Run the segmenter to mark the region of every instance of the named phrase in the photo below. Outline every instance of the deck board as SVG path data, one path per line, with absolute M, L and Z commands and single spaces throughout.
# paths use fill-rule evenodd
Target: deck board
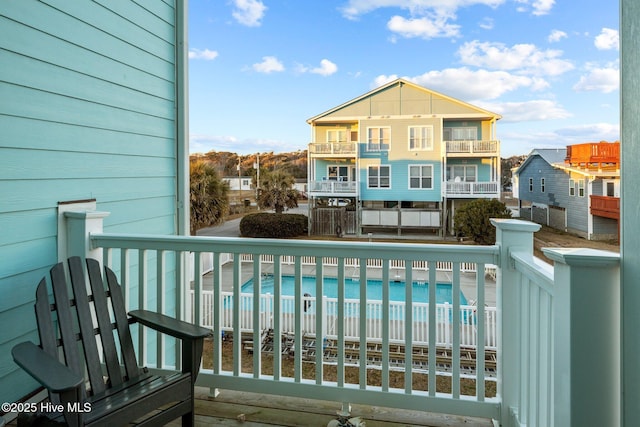
M 293 398 L 252 393 L 223 390 L 215 399 L 209 398 L 209 388 L 196 387 L 196 426 L 203 426 L 222 425 L 220 426 L 238 425 L 243 415 L 242 426 L 247 427 L 278 426 L 326 426 L 329 421 L 336 418 L 336 413 L 340 408 L 341 403 L 302 398 Z M 455 427 L 464 426 L 493 427 L 491 420 L 442 414 L 402 410 L 354 404 L 351 412 L 353 416 L 360 416 L 366 423 L 366 427 L 397 427 L 404 426 Z M 168 425 L 172 427 L 179 427 L 181 421 L 177 420 Z

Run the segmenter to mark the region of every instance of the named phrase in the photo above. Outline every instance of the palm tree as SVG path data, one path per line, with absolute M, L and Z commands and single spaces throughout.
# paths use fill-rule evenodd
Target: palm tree
M 292 187 L 295 182 L 295 178 L 290 174 L 279 170 L 268 172 L 263 172 L 260 178 L 260 184 L 257 201 L 260 208 L 267 209 L 274 209 L 276 213 L 282 213 L 285 208 L 292 208 L 298 206 L 299 192 Z
M 207 161 L 197 160 L 190 163 L 190 199 L 191 209 L 190 213 L 191 227 L 191 235 L 195 235 L 197 230 L 203 227 L 214 225 L 223 222 L 225 216 L 228 212 L 229 206 L 229 201 L 228 196 L 229 186 L 219 178 L 215 168 Z

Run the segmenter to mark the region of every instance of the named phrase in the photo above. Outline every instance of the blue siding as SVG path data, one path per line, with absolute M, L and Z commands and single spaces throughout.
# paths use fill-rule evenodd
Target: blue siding
M 452 166 L 460 165 L 469 166 L 476 166 L 477 176 L 477 182 L 491 182 L 491 165 L 486 163 L 487 162 L 480 158 L 469 158 L 464 160 L 455 158 L 450 158 L 452 159 L 447 159 L 447 167 Z
M 523 200 L 565 208 L 567 215 L 567 228 L 584 233 L 588 233 L 588 202 L 586 176 L 577 173 L 572 176 L 563 170 L 554 168 L 537 154 L 519 173 L 519 198 Z M 579 180 L 585 180 L 585 197 L 579 197 L 577 189 L 573 197 L 569 192 L 569 185 L 570 179 Z M 545 178 L 545 192 L 541 192 L 541 178 Z M 533 191 L 529 192 L 529 178 L 533 178 Z
M 13 401 L 34 389 L 34 382 L 11 361 L 11 346 L 25 339 L 37 340 L 32 303 L 37 282 L 57 260 L 57 206 L 60 201 L 97 199 L 98 209 L 112 213 L 105 220 L 105 231 L 171 234 L 177 233 L 177 148 L 176 6 L 173 0 L 72 1 L 64 0 L 4 0 L 0 9 L 0 148 L 0 269 L 0 324 L 16 326 L 0 330 L 0 401 Z M 150 293 L 151 304 L 157 295 Z
M 368 166 L 364 164 L 359 173 L 361 178 L 360 187 L 361 200 L 376 201 L 441 201 L 441 181 L 442 165 L 440 162 L 426 161 L 409 161 L 405 160 L 391 161 L 380 160 L 380 165 L 389 165 L 391 168 L 391 179 L 390 188 L 386 189 L 382 189 L 368 188 Z M 432 189 L 409 189 L 409 165 L 431 165 L 433 169 L 432 182 Z

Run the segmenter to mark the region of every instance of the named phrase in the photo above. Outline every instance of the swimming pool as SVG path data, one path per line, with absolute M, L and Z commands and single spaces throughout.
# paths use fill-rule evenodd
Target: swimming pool
M 413 281 L 412 297 L 414 303 L 427 303 L 429 299 L 429 285 L 423 282 Z M 405 302 L 405 282 L 389 280 L 389 301 Z M 452 288 L 450 283 L 436 283 L 436 304 L 452 303 Z M 360 299 L 360 279 L 345 278 L 345 299 Z M 367 300 L 382 300 L 382 280 L 367 279 Z M 323 294 L 329 298 L 337 298 L 337 278 L 324 277 L 323 282 Z M 283 275 L 281 281 L 281 294 L 285 296 L 293 296 L 295 287 L 295 276 Z M 316 297 L 316 278 L 312 276 L 302 276 L 302 294 L 308 293 L 311 297 Z M 261 294 L 274 294 L 274 275 L 263 275 L 261 283 Z M 242 284 L 241 293 L 253 293 L 253 278 Z M 460 291 L 460 305 L 468 305 L 464 294 Z

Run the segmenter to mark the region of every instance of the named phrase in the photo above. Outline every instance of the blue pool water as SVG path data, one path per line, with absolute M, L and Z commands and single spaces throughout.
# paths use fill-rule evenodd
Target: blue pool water
M 414 303 L 428 303 L 429 286 L 427 283 L 413 281 L 412 296 Z M 436 303 L 440 304 L 447 303 L 452 303 L 452 288 L 450 283 L 436 283 Z M 389 300 L 403 302 L 405 298 L 405 281 L 389 281 Z M 367 279 L 367 300 L 382 300 L 382 280 Z M 358 299 L 360 295 L 360 283 L 358 279 L 345 278 L 345 299 Z M 337 298 L 337 279 L 325 277 L 323 281 L 323 287 L 324 295 L 329 298 Z M 294 296 L 295 276 L 282 276 L 281 285 L 281 294 L 287 296 Z M 302 281 L 302 294 L 306 293 L 316 297 L 316 278 L 311 276 L 303 276 Z M 274 275 L 263 275 L 261 283 L 261 294 L 274 294 Z M 241 288 L 241 293 L 253 293 L 253 279 L 249 279 Z M 460 305 L 468 305 L 464 294 L 460 291 Z

